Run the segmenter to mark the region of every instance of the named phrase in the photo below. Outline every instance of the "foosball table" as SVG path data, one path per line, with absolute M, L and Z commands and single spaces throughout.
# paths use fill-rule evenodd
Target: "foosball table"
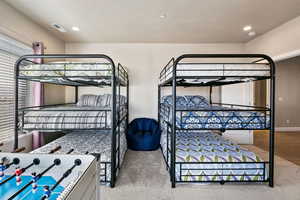
M 96 157 L 89 155 L 71 155 L 71 149 L 69 154 L 52 154 L 56 150 L 54 149 L 48 154 L 9 153 L 0 153 L 0 199 L 7 200 L 17 199 L 28 200 L 36 200 L 41 199 L 56 200 L 92 200 L 99 199 L 98 188 Z

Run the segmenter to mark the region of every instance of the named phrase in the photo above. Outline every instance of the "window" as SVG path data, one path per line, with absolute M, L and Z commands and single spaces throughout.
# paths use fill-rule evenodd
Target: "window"
M 16 61 L 21 55 L 25 54 L 32 53 L 30 48 L 22 44 L 19 44 L 15 41 L 5 36 L 0 35 L 0 141 L 6 140 L 14 136 L 14 103 L 15 97 L 14 93 L 15 89 L 14 69 L 14 65 Z M 29 95 L 27 95 L 29 92 L 29 84 L 24 81 L 20 81 L 19 93 L 19 97 L 20 101 L 19 106 L 22 107 L 28 104 Z

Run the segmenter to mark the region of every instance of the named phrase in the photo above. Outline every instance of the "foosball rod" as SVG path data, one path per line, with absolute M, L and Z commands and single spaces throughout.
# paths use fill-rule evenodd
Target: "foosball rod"
M 18 165 L 20 162 L 19 158 L 13 158 L 13 161 L 5 165 L 3 166 L 5 166 L 4 170 L 8 169 L 11 165 Z
M 60 145 L 56 147 L 51 150 L 50 150 L 48 154 L 52 154 L 56 152 L 61 149 L 61 146 Z
M 51 187 L 50 192 L 53 192 L 58 185 L 66 178 L 70 175 L 75 167 L 81 165 L 81 160 L 79 159 L 77 159 L 74 161 L 74 165 L 72 167 L 65 171 L 61 178 Z M 40 199 L 43 200 L 44 200 L 48 197 L 44 196 Z M 50 194 L 51 196 L 51 193 Z
M 12 153 L 19 153 L 27 149 L 25 148 L 27 147 L 23 147 L 16 149 L 11 152 Z
M 16 149 L 10 152 L 13 153 L 18 153 L 23 151 L 27 148 L 26 147 L 23 147 Z M 0 150 L 1 153 L 3 151 L 1 150 Z M 3 144 L 2 142 L 2 145 L 0 145 L 1 147 Z M 0 144 L 1 144 L 1 143 L 0 142 Z
M 73 148 L 69 150 L 66 154 L 70 154 L 75 150 Z
M 34 158 L 36 159 L 33 159 L 32 163 L 23 168 L 21 168 L 21 174 L 25 172 L 26 170 L 35 165 L 39 165 L 40 164 L 40 160 L 38 158 Z M 5 183 L 7 182 L 16 176 L 16 173 L 15 173 L 3 181 L 1 183 L 0 181 L 0 186 Z
M 15 174 L 11 176 L 0 183 L 0 185 L 1 185 L 10 180 L 16 176 L 16 174 Z M 61 146 L 58 146 L 54 148 L 55 149 L 50 150 L 49 154 L 51 154 L 55 152 L 61 148 Z M 22 171 L 23 174 L 26 170 L 27 169 L 31 167 L 32 166 L 30 163 L 30 165 L 26 167 L 21 169 Z M 39 163 L 39 161 L 37 162 L 38 161 L 34 162 L 38 164 L 35 165 L 38 165 Z M 4 169 L 10 168 L 8 167 Z M 15 159 L 17 159 L 16 157 Z
M 56 159 L 52 162 L 54 163 L 52 164 L 47 168 L 37 175 L 37 180 L 35 181 L 37 181 L 46 173 L 55 166 L 60 165 L 61 161 L 60 159 Z M 33 180 L 32 180 L 25 185 L 19 190 L 7 199 L 10 200 L 11 200 L 15 198 L 16 197 L 28 187 L 33 183 Z

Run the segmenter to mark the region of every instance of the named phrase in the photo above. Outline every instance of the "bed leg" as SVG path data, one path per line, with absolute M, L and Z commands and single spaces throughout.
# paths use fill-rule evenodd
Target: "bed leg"
M 172 182 L 172 188 L 176 188 L 176 183 L 174 182 Z
M 113 188 L 115 187 L 115 183 L 111 182 L 110 183 L 110 187 Z
M 270 179 L 269 182 L 269 187 L 273 188 L 274 187 L 274 183 L 273 179 Z

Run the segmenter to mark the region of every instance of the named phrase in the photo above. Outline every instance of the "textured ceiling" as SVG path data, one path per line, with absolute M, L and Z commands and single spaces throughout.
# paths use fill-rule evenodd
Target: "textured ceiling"
M 258 35 L 262 34 L 300 15 L 300 0 L 187 0 L 98 0 L 6 0 L 7 3 L 26 15 L 34 21 L 51 31 L 66 42 L 158 42 L 183 43 L 238 42 L 246 42 L 254 38 L 248 36 L 242 29 L 244 25 L 251 24 Z M 50 27 L 50 24 L 55 22 L 65 27 L 69 31 L 66 33 L 60 33 Z M 76 26 L 80 27 L 80 32 L 75 32 L 71 30 L 71 26 Z M 166 15 L 166 18 L 160 18 L 161 15 Z

